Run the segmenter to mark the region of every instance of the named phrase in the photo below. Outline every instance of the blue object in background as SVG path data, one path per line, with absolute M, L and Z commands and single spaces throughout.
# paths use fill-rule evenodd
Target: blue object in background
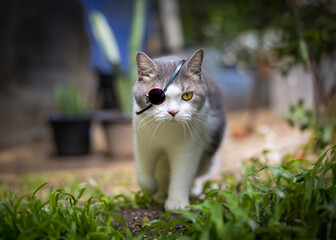
M 237 71 L 236 66 L 224 67 L 222 56 L 221 52 L 214 48 L 205 48 L 205 53 L 204 66 L 206 70 L 209 74 L 218 84 L 223 93 L 224 97 L 224 104 L 227 109 L 245 109 L 251 107 L 251 100 L 253 89 L 253 77 L 249 74 L 242 74 Z
M 116 38 L 121 58 L 121 70 L 125 73 L 127 73 L 129 68 L 129 47 L 132 24 L 133 16 L 134 0 L 80 0 L 84 9 L 85 23 L 90 41 L 91 55 L 91 64 L 93 69 L 97 72 L 108 75 L 113 75 L 113 68 L 105 56 L 104 52 L 94 37 L 92 31 L 88 18 L 90 11 L 97 10 L 104 14 Z M 150 24 L 153 8 L 153 0 L 147 0 L 146 13 L 144 42 L 146 42 L 150 31 Z

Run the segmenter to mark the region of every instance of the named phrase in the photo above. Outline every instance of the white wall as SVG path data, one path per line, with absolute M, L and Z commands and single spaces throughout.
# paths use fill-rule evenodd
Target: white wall
M 303 67 L 296 67 L 291 70 L 287 75 L 283 75 L 277 71 L 274 72 L 271 78 L 270 91 L 270 105 L 272 110 L 276 113 L 281 115 L 285 115 L 288 111 L 290 105 L 297 104 L 301 98 L 304 102 L 304 106 L 309 107 L 307 108 L 313 107 L 313 87 L 312 78 L 311 74 L 304 70 Z

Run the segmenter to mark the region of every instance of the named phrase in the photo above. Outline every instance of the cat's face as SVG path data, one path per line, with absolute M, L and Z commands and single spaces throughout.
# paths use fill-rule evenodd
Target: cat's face
M 201 68 L 203 57 L 203 50 L 198 50 L 191 56 L 183 66 L 172 84 L 170 85 L 165 93 L 166 97 L 164 102 L 159 105 L 155 105 L 141 114 L 145 117 L 153 116 L 156 121 L 184 122 L 192 119 L 193 115 L 199 114 L 204 105 L 206 100 L 207 90 L 206 86 L 201 76 Z M 156 88 L 164 89 L 179 63 L 183 59 L 176 57 L 165 57 L 152 60 L 144 53 L 138 53 L 136 58 L 138 67 L 138 80 L 134 86 L 133 93 L 136 103 L 138 106 L 137 110 L 141 110 L 150 104 L 146 95 L 151 89 Z

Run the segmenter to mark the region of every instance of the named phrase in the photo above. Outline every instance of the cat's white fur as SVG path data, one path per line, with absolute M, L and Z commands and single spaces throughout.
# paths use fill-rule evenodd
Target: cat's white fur
M 196 111 L 188 102 L 181 99 L 182 92 L 180 88 L 172 84 L 168 89 L 166 93 L 166 99 L 161 105 L 155 106 L 148 110 L 146 114 L 134 115 L 133 119 L 135 151 L 135 157 L 137 169 L 138 182 L 143 189 L 150 193 L 157 192 L 156 196 L 158 200 L 164 200 L 168 192 L 168 197 L 165 203 L 165 210 L 184 209 L 189 203 L 189 193 L 199 194 L 202 188 L 201 181 L 202 176 L 198 176 L 201 158 L 204 151 L 210 147 L 212 134 L 220 123 L 218 119 L 212 111 L 207 100 L 203 107 L 200 111 Z M 179 111 L 175 118 L 167 112 L 171 110 Z M 133 110 L 137 111 L 141 110 L 135 101 Z M 202 164 L 210 164 L 214 167 L 214 162 L 210 159 Z M 207 165 L 205 169 L 212 169 Z

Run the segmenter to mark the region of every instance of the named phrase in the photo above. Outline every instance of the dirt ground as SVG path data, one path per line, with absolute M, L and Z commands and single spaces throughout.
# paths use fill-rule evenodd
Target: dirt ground
M 107 194 L 116 194 L 140 190 L 136 182 L 135 169 L 135 164 L 133 156 L 132 131 L 131 123 L 123 123 L 111 125 L 106 129 L 108 133 L 106 136 L 103 126 L 99 123 L 94 123 L 92 131 L 93 140 L 92 147 L 92 154 L 78 157 L 56 157 L 51 140 L 34 142 L 8 149 L 0 150 L 0 183 L 5 185 L 14 192 L 17 187 L 17 179 L 27 176 L 23 181 L 28 181 L 27 179 L 41 178 L 56 187 L 64 187 L 69 181 L 88 183 L 101 189 Z M 218 153 L 221 165 L 214 177 L 219 178 L 222 173 L 233 173 L 239 171 L 239 164 L 254 156 L 260 155 L 263 150 L 269 150 L 269 162 L 278 162 L 283 154 L 296 152 L 301 145 L 309 140 L 309 134 L 289 127 L 284 118 L 274 115 L 270 111 L 264 110 L 257 113 L 252 124 L 252 131 L 247 131 L 246 127 L 251 121 L 249 113 L 245 111 L 233 112 L 228 112 L 228 127 L 225 140 Z M 164 212 L 162 206 L 154 206 L 148 209 L 136 209 L 117 211 L 116 213 L 121 216 L 134 234 L 140 230 L 143 223 L 149 220 L 161 218 Z
M 112 194 L 117 192 L 138 190 L 139 188 L 136 182 L 135 173 L 135 163 L 133 158 L 132 128 L 131 123 L 123 123 L 111 125 L 107 128 L 108 136 L 108 142 L 103 127 L 100 123 L 94 123 L 92 130 L 93 141 L 92 146 L 92 154 L 86 156 L 72 157 L 57 157 L 54 153 L 52 141 L 46 141 L 32 142 L 28 144 L 8 149 L 0 150 L 0 176 L 3 184 L 23 175 L 32 174 L 46 176 L 47 180 L 53 183 L 57 183 L 57 177 L 61 174 L 72 174 L 80 176 L 82 181 L 98 181 L 102 176 L 105 180 L 102 189 Z M 221 165 L 218 169 L 216 176 L 220 176 L 220 173 L 231 173 L 239 170 L 239 164 L 251 157 L 259 154 L 264 150 L 270 150 L 269 156 L 270 160 L 275 162 L 279 160 L 282 154 L 288 153 L 292 153 L 301 145 L 309 140 L 309 134 L 300 132 L 299 130 L 289 127 L 284 118 L 277 116 L 266 110 L 262 110 L 257 113 L 253 122 L 253 131 L 249 133 L 245 127 L 250 121 L 250 116 L 247 111 L 231 112 L 228 113 L 228 127 L 226 137 L 223 144 L 218 153 Z

